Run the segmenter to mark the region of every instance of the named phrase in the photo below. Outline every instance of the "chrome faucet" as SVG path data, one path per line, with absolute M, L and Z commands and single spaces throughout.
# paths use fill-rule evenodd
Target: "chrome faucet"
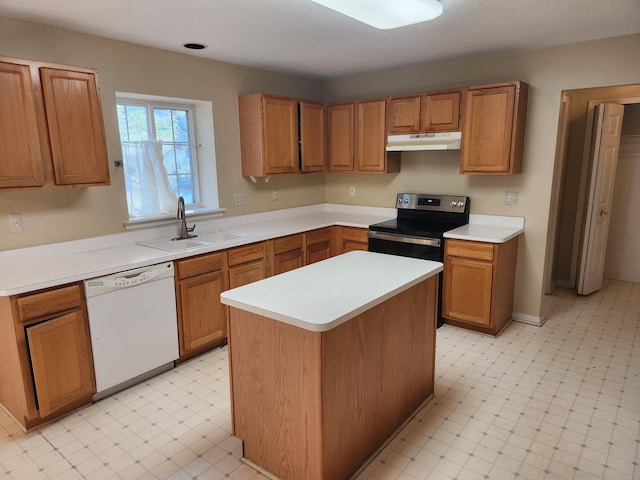
M 180 195 L 178 202 L 177 219 L 181 220 L 179 232 L 179 236 L 172 240 L 180 240 L 197 237 L 197 235 L 190 235 L 190 233 L 194 231 L 195 227 L 195 223 L 191 228 L 187 227 L 186 221 L 185 206 L 184 198 Z

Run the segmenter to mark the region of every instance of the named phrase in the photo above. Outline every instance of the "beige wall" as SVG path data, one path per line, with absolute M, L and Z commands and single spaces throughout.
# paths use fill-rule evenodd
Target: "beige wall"
M 115 106 L 115 91 L 122 91 L 212 101 L 213 109 L 220 206 L 227 209 L 227 216 L 324 202 L 323 174 L 272 179 L 271 183 L 255 185 L 241 176 L 237 96 L 244 93 L 267 92 L 317 100 L 322 98 L 322 82 L 238 66 L 101 38 L 0 18 L 0 55 L 98 68 L 110 164 L 111 186 L 47 191 L 0 192 L 0 250 L 122 232 L 127 213 L 122 170 L 113 167 L 113 161 L 121 158 Z M 17 211 L 23 215 L 24 232 L 16 235 L 9 232 L 7 214 Z M 233 196 L 235 192 L 244 192 L 245 206 L 234 207 Z M 277 203 L 271 200 L 271 189 L 278 189 L 279 197 Z
M 511 80 L 521 80 L 530 84 L 523 173 L 512 177 L 458 175 L 456 154 L 449 152 L 403 154 L 401 173 L 377 177 L 363 176 L 326 175 L 326 199 L 330 202 L 391 206 L 395 193 L 406 190 L 439 193 L 467 194 L 471 196 L 471 213 L 523 216 L 526 220 L 524 236 L 520 239 L 514 311 L 535 316 L 540 314 L 546 247 L 546 237 L 552 185 L 555 148 L 561 94 L 562 90 L 599 86 L 637 83 L 640 78 L 640 63 L 634 61 L 640 48 L 640 35 L 635 35 L 520 53 L 478 58 L 432 66 L 421 66 L 350 77 L 327 82 L 325 88 L 326 100 L 368 97 Z M 518 206 L 504 206 L 504 193 L 508 190 L 519 191 Z M 348 197 L 348 185 L 356 186 L 357 197 Z
M 414 67 L 321 82 L 256 70 L 10 20 L 0 19 L 0 54 L 98 68 L 101 82 L 110 161 L 120 158 L 114 95 L 117 90 L 213 101 L 221 205 L 232 215 L 317 203 L 323 201 L 392 207 L 396 192 L 404 191 L 467 194 L 472 198 L 471 213 L 524 216 L 526 234 L 521 238 L 517 274 L 515 311 L 534 316 L 540 313 L 545 247 L 560 96 L 563 90 L 597 86 L 636 83 L 640 77 L 640 63 L 633 61 L 640 46 L 640 35 L 631 36 L 515 54 L 498 55 L 438 65 Z M 531 84 L 523 174 L 509 177 L 489 176 L 462 176 L 457 173 L 458 152 L 404 153 L 402 172 L 390 175 L 359 175 L 329 174 L 273 178 L 269 184 L 253 184 L 240 176 L 237 94 L 261 91 L 310 99 L 340 100 L 486 83 L 518 79 Z M 0 192 L 0 220 L 11 212 L 23 213 L 25 230 L 23 234 L 8 234 L 9 229 L 0 227 L 0 250 L 122 231 L 126 213 L 122 172 L 111 167 L 112 186 L 106 187 L 44 192 Z M 517 190 L 520 194 L 518 206 L 504 206 L 505 190 Z M 233 192 L 245 193 L 245 207 L 233 207 Z M 348 185 L 356 185 L 356 197 L 348 197 Z M 272 203 L 270 193 L 275 188 L 279 193 L 279 200 Z

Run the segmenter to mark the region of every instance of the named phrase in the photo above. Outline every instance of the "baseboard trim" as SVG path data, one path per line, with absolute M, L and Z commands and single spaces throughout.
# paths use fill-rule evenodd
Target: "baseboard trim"
M 537 316 L 530 315 L 518 312 L 512 312 L 512 317 L 513 321 L 517 321 L 518 322 L 536 326 L 543 326 L 545 319 L 541 317 Z

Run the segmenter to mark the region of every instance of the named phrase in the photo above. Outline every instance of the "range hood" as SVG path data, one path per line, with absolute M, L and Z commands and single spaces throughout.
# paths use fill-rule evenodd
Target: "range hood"
M 415 134 L 407 135 L 388 135 L 386 151 L 407 151 L 430 150 L 449 150 L 460 149 L 461 137 L 461 132 L 443 132 L 441 133 Z

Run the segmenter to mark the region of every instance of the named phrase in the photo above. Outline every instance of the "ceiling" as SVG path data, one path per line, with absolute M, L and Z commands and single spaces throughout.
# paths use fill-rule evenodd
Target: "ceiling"
M 315 78 L 331 78 L 410 65 L 446 62 L 479 55 L 522 50 L 636 33 L 640 33 L 640 0 L 442 0 L 444 14 L 433 21 L 392 30 L 377 30 L 307 0 L 58 0 L 52 4 L 51 0 L 0 0 L 0 17 L 7 17 L 208 58 Z M 195 52 L 181 47 L 187 41 L 208 44 L 208 49 Z

